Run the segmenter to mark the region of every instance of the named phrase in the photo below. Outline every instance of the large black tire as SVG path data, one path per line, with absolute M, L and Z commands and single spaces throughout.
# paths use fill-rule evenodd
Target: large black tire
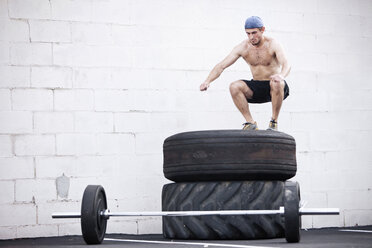
M 278 209 L 283 206 L 284 188 L 284 182 L 280 181 L 234 181 L 230 182 L 210 182 L 188 183 L 176 183 L 164 185 L 162 195 L 162 207 L 163 211 L 196 211 L 200 210 L 204 211 L 211 210 L 247 210 Z M 165 238 L 176 239 L 259 239 L 284 237 L 284 221 L 282 215 L 250 215 L 222 216 L 213 216 L 163 217 L 163 234 Z
M 165 177 L 170 180 L 177 182 L 208 181 L 255 180 L 280 180 L 284 181 L 295 176 L 297 168 L 296 163 L 296 145 L 293 137 L 285 133 L 274 131 L 215 130 L 217 131 L 201 131 L 180 133 L 169 137 L 165 140 L 163 145 L 164 161 L 163 168 Z

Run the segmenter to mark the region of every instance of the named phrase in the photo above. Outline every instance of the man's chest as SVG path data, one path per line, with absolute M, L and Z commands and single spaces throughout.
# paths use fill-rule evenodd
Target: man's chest
M 269 66 L 273 63 L 276 63 L 276 57 L 274 51 L 272 51 L 269 49 L 265 49 L 261 48 L 263 49 L 248 49 L 246 53 L 243 56 L 243 57 L 250 65 L 255 66 L 261 65 L 264 66 Z

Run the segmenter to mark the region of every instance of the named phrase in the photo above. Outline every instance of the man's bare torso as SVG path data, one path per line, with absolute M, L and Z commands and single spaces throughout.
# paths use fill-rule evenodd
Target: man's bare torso
M 280 72 L 280 65 L 277 59 L 275 51 L 274 40 L 269 37 L 265 37 L 258 46 L 255 46 L 250 43 L 249 40 L 243 41 L 241 44 L 241 55 L 248 64 L 249 64 L 254 81 L 255 80 L 270 80 L 270 76 L 271 76 Z

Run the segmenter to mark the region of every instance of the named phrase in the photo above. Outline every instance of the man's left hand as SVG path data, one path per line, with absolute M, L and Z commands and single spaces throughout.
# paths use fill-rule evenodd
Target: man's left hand
M 270 80 L 274 80 L 272 81 L 279 83 L 282 81 L 284 81 L 284 77 L 280 74 L 275 74 L 271 76 L 270 79 Z

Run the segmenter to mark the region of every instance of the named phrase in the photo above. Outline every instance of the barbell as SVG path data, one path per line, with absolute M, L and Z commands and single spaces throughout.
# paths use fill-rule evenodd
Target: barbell
M 52 214 L 52 218 L 80 218 L 83 238 L 87 244 L 98 244 L 102 243 L 106 231 L 107 221 L 110 217 L 159 216 L 177 217 L 222 215 L 226 216 L 231 215 L 280 215 L 284 216 L 285 237 L 288 243 L 300 242 L 301 215 L 339 215 L 339 208 L 308 208 L 300 207 L 300 194 L 298 182 L 286 182 L 284 198 L 284 205 L 278 209 L 268 210 L 229 210 L 207 211 L 169 211 L 147 212 L 110 212 L 107 207 L 106 193 L 103 187 L 99 185 L 88 185 L 84 191 L 80 213 L 76 212 L 57 212 Z

